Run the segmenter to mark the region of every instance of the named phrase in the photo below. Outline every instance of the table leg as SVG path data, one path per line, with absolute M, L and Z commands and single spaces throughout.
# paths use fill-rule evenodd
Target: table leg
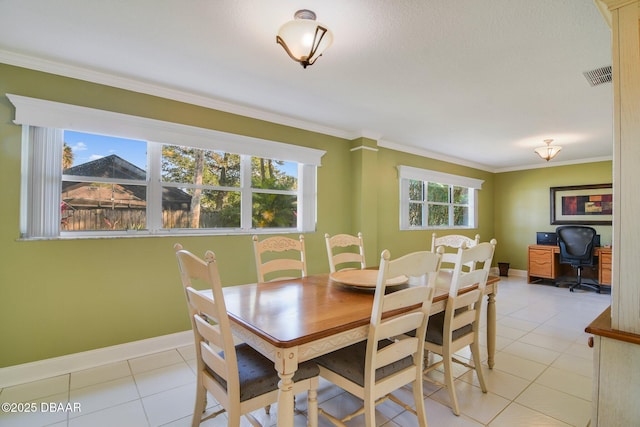
M 495 293 L 488 293 L 487 316 L 487 341 L 488 363 L 489 368 L 492 369 L 494 366 L 495 362 L 494 358 L 495 354 L 496 336 L 496 316 L 495 297 Z
M 277 351 L 276 368 L 280 377 L 278 399 L 278 406 L 277 427 L 294 427 L 294 408 L 293 377 L 297 368 L 297 351 L 290 349 Z

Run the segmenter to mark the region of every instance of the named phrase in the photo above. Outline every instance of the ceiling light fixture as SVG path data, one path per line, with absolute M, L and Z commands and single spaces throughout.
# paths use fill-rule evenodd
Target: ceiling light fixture
M 550 146 L 550 143 L 553 142 L 553 139 L 544 139 L 546 146 L 536 148 L 534 151 L 544 160 L 548 161 L 552 159 L 561 151 L 562 147 L 560 146 Z
M 312 65 L 332 43 L 333 36 L 330 30 L 325 26 L 317 22 L 315 12 L 303 9 L 297 11 L 294 15 L 295 19 L 286 23 L 280 27 L 276 38 L 276 42 L 281 45 L 292 59 L 300 63 L 305 69 L 308 65 Z

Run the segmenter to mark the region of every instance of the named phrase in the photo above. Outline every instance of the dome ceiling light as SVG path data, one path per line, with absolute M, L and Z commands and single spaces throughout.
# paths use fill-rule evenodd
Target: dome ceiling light
M 303 9 L 297 11 L 294 15 L 295 19 L 286 23 L 280 27 L 275 41 L 282 46 L 290 57 L 301 64 L 305 68 L 309 65 L 313 65 L 319 56 L 331 45 L 333 38 L 331 31 L 325 26 L 317 22 L 315 12 Z
M 552 159 L 561 151 L 562 147 L 560 146 L 552 146 L 550 145 L 553 139 L 544 139 L 546 146 L 536 148 L 534 151 L 544 160 L 548 161 Z

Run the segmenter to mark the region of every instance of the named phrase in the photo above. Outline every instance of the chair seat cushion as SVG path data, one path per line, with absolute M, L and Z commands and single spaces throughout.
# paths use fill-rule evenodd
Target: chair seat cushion
M 317 364 L 340 375 L 359 386 L 364 387 L 364 377 L 367 341 L 363 341 L 321 356 L 314 360 Z M 413 365 L 413 361 L 411 355 L 400 360 L 380 368 L 376 369 L 375 380 L 378 381 L 393 374 Z M 383 348 L 393 343 L 391 340 L 382 340 L 378 342 L 378 349 Z
M 240 401 L 245 401 L 274 390 L 278 389 L 278 383 L 280 379 L 274 366 L 274 362 L 268 359 L 247 344 L 243 343 L 236 346 L 236 353 L 239 373 L 240 393 Z M 295 382 L 311 378 L 319 375 L 319 367 L 313 362 L 310 361 L 299 364 L 298 368 L 293 378 L 294 383 Z M 207 368 L 208 372 L 226 389 L 226 381 L 216 373 Z
M 443 338 L 444 326 L 445 312 L 440 312 L 429 317 L 428 325 L 427 326 L 426 341 L 439 345 L 443 345 Z M 473 331 L 472 325 L 466 325 L 452 332 L 452 339 L 455 340 Z M 467 310 L 466 306 L 461 308 L 456 309 L 456 313 Z

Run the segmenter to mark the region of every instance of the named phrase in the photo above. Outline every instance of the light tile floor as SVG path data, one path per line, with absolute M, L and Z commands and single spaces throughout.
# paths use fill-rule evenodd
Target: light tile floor
M 592 351 L 587 345 L 588 336 L 583 329 L 610 304 L 610 295 L 584 291 L 570 293 L 568 289 L 545 285 L 528 285 L 523 277 L 502 277 L 497 299 L 497 352 L 494 370 L 483 366 L 489 392 L 485 395 L 481 392 L 474 373 L 463 368 L 457 371 L 456 389 L 462 414 L 456 418 L 448 406 L 447 391 L 425 380 L 425 397 L 429 426 L 492 426 L 587 426 L 591 412 Z M 35 412 L 22 414 L 0 412 L 0 426 L 40 427 L 126 426 L 189 426 L 195 394 L 194 351 L 190 346 L 143 357 L 6 388 L 0 391 L 0 402 L 34 403 Z M 337 415 L 345 414 L 358 406 L 358 400 L 327 382 L 322 380 L 318 398 L 322 408 Z M 392 403 L 387 402 L 377 407 L 377 425 L 389 427 L 416 425 L 415 416 Z M 306 397 L 301 395 L 297 397 L 296 426 L 306 426 Z M 262 411 L 257 411 L 258 418 L 267 426 L 276 424 L 277 404 L 268 416 Z M 205 422 L 203 426 L 226 426 L 226 419 L 224 415 Z M 56 411 L 57 405 L 79 405 L 80 411 Z M 406 388 L 399 391 L 399 397 L 414 402 L 410 390 Z M 348 425 L 364 427 L 364 418 L 360 416 L 351 421 Z M 321 416 L 318 425 L 324 427 L 331 424 Z M 441 372 L 435 371 L 432 375 L 442 378 Z M 244 418 L 243 425 L 250 426 Z

